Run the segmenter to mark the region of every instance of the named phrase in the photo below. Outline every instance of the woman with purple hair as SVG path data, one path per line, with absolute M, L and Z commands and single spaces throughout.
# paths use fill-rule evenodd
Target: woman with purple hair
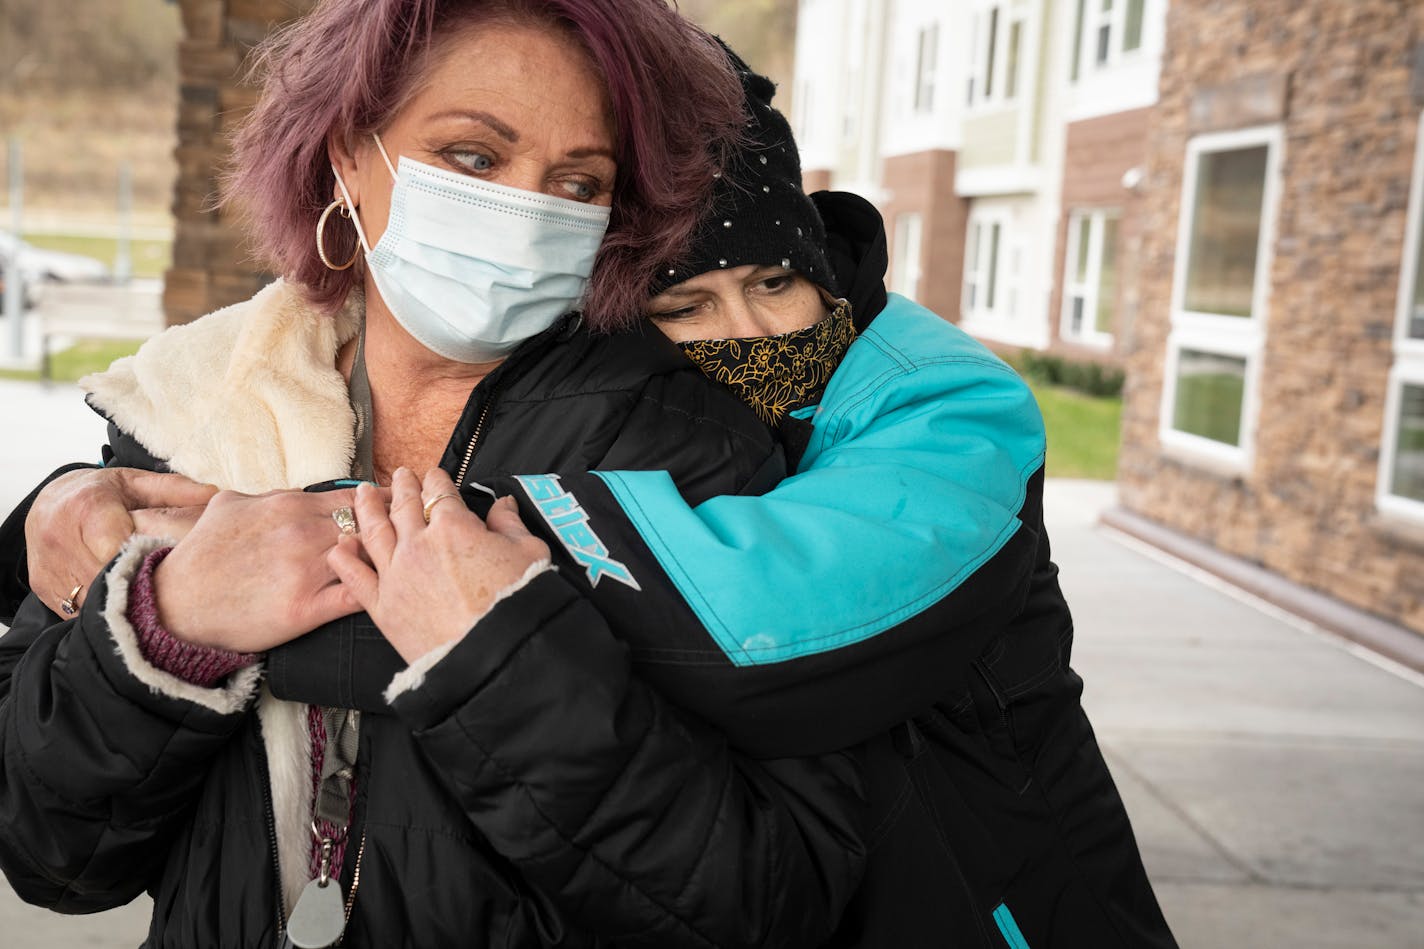
M 256 245 L 281 278 L 249 300 L 166 332 L 84 384 L 91 405 L 110 420 L 109 483 L 142 484 L 119 468 L 172 472 L 222 489 L 179 542 L 144 529 L 106 566 L 69 564 L 74 586 L 27 597 L 0 643 L 0 866 L 21 897 L 65 913 L 97 912 L 150 892 L 155 906 L 146 946 L 815 945 L 829 936 L 858 879 L 864 854 L 859 751 L 780 761 L 752 761 L 634 677 L 625 645 L 551 598 L 540 636 L 470 638 L 464 650 L 418 637 L 391 641 L 410 666 L 393 706 L 346 687 L 368 672 L 349 649 L 321 650 L 321 629 L 339 625 L 354 643 L 385 641 L 326 563 L 337 537 L 357 531 L 351 479 L 395 485 L 390 523 L 439 531 L 462 498 L 453 488 L 508 471 L 668 468 L 690 500 L 762 488 L 781 471 L 769 433 L 659 334 L 604 333 L 636 318 L 656 262 L 679 258 L 742 125 L 742 91 L 718 46 L 658 0 L 327 0 L 266 48 L 264 95 L 237 139 L 228 199 L 247 213 Z M 469 623 L 497 612 L 547 564 L 548 552 L 503 501 L 486 518 L 504 545 L 459 597 Z M 549 511 L 611 582 L 625 582 L 575 503 L 550 495 Z M 302 664 L 307 643 L 318 657 L 291 702 L 276 698 L 263 681 Z M 413 471 L 439 467 L 451 488 L 421 496 Z M 434 592 L 415 583 L 400 593 L 416 605 Z M 41 559 L 52 544 L 31 535 L 30 550 Z

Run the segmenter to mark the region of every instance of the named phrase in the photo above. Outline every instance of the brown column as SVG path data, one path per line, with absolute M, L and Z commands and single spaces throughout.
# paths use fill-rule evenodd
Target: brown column
M 946 320 L 959 321 L 965 238 L 969 203 L 954 192 L 957 153 L 949 150 L 931 150 L 886 158 L 884 164 L 884 185 L 888 195 L 882 208 L 889 240 L 893 274 L 895 257 L 902 250 L 895 246 L 897 216 L 908 213 L 919 213 L 921 217 L 920 276 L 917 301 Z
M 241 234 L 229 213 L 214 209 L 228 136 L 254 103 L 257 90 L 241 81 L 242 67 L 248 52 L 275 28 L 309 10 L 316 0 L 179 0 L 184 31 L 179 47 L 180 94 L 177 120 L 178 144 L 175 153 L 178 169 L 172 208 L 175 220 L 173 264 L 165 276 L 164 309 L 168 324 L 184 323 L 213 310 L 248 297 L 273 277 L 247 258 Z

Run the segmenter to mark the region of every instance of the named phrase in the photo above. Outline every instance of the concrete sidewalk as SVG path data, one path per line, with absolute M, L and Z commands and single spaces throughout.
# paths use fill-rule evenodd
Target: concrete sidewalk
M 1086 703 L 1132 815 L 1150 872 L 1183 949 L 1415 949 L 1424 948 L 1424 679 L 1386 668 L 1280 612 L 1255 605 L 1220 584 L 1096 526 L 1098 514 L 1114 501 L 1112 484 L 1050 480 L 1046 500 L 1050 529 L 1078 630 L 1074 663 L 1087 681 Z M 72 389 L 43 391 L 37 385 L 0 382 L 0 511 L 7 511 L 38 478 L 64 460 L 93 459 L 104 431 Z M 0 927 L 7 949 L 54 946 L 133 947 L 145 933 L 146 899 L 98 917 L 64 918 L 24 906 L 0 886 Z
M 1077 625 L 1074 664 L 1086 680 L 1085 703 L 1130 810 L 1156 891 L 1184 949 L 1419 949 L 1424 946 L 1424 679 L 1413 672 L 1383 667 L 1361 651 L 1120 535 L 1095 527 L 1096 516 L 1114 501 L 1111 484 L 1050 481 L 1046 500 L 1054 551 Z

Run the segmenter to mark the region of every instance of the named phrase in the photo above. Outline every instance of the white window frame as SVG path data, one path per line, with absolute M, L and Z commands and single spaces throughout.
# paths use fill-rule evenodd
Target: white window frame
M 1117 221 L 1119 228 L 1118 241 L 1121 246 L 1121 210 L 1116 208 L 1079 208 L 1073 210 L 1069 217 L 1060 319 L 1060 334 L 1064 340 L 1105 349 L 1111 348 L 1114 338 L 1113 332 L 1104 333 L 1096 329 L 1096 317 L 1101 283 L 1104 233 L 1108 219 Z M 1077 281 L 1079 256 L 1085 249 L 1080 247 L 1081 223 L 1086 217 L 1090 222 L 1087 255 L 1087 273 L 1083 281 Z M 1084 329 L 1077 332 L 1072 331 L 1072 299 L 1076 295 L 1084 299 Z M 1118 289 L 1120 294 L 1122 285 L 1121 267 L 1118 267 Z
M 998 109 L 1013 105 L 1022 99 L 1037 58 L 1031 55 L 1026 47 L 1033 43 L 1029 28 L 1030 9 L 1020 0 L 979 0 L 972 13 L 971 42 L 969 61 L 968 109 L 972 112 Z M 1015 65 L 1018 73 L 1013 82 L 1014 94 L 1008 96 L 1009 41 L 1015 25 L 1019 27 L 1020 47 Z M 996 11 L 998 16 L 991 38 L 990 24 Z
M 1188 141 L 1179 216 L 1171 306 L 1171 331 L 1168 338 L 1158 436 L 1165 446 L 1178 449 L 1189 458 L 1236 472 L 1248 471 L 1252 464 L 1260 394 L 1259 378 L 1271 288 L 1271 274 L 1281 187 L 1280 173 L 1284 143 L 1280 124 L 1198 136 Z M 1185 308 L 1186 282 L 1201 157 L 1210 154 L 1262 146 L 1268 147 L 1250 318 L 1190 311 Z M 1175 411 L 1179 355 L 1184 349 L 1246 360 L 1238 444 L 1234 446 L 1173 428 Z
M 1424 226 L 1424 112 L 1420 114 L 1418 127 L 1421 138 L 1417 139 L 1397 300 L 1393 366 L 1388 377 L 1383 429 L 1381 435 L 1380 465 L 1377 477 L 1376 508 L 1385 517 L 1424 526 L 1424 502 L 1391 493 L 1391 481 L 1395 460 L 1397 435 L 1401 419 L 1404 386 L 1409 385 L 1424 387 L 1424 339 L 1409 336 L 1415 281 L 1424 279 L 1424 273 L 1417 270 L 1421 230 Z
M 1149 44 L 1149 33 L 1159 0 L 1143 0 L 1142 30 L 1137 47 L 1132 50 L 1122 49 L 1126 34 L 1128 0 L 1112 0 L 1112 9 L 1105 18 L 1102 8 L 1103 0 L 1084 0 L 1083 15 L 1079 34 L 1072 38 L 1078 43 L 1076 51 L 1078 70 L 1076 77 L 1072 75 L 1072 52 L 1068 64 L 1070 82 L 1078 82 L 1093 74 L 1105 72 L 1134 61 L 1145 55 L 1144 51 Z M 1108 56 L 1105 62 L 1098 62 L 1098 37 L 1104 25 L 1109 29 Z M 1075 2 L 1072 16 L 1073 26 L 1077 26 Z
M 1007 207 L 971 208 L 966 233 L 964 280 L 961 304 L 962 320 L 966 323 L 991 324 L 1012 317 L 1014 308 L 1009 304 L 1017 298 L 1017 286 L 1010 286 L 1015 275 L 1011 257 L 1017 250 L 1011 229 L 1012 215 Z M 994 256 L 995 272 L 992 276 L 995 292 L 993 307 L 985 305 L 984 301 L 991 277 L 985 251 L 991 247 L 989 234 L 994 226 L 999 227 L 997 252 Z M 976 228 L 981 232 L 982 240 L 976 242 Z M 971 287 L 974 291 L 974 303 L 970 303 Z
M 918 301 L 918 291 L 922 275 L 921 262 L 923 231 L 923 215 L 917 211 L 898 214 L 895 219 L 894 267 L 891 290 L 909 299 Z

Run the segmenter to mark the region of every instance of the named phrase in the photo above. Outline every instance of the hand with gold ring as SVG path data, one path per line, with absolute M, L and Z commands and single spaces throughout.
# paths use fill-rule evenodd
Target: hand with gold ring
M 332 569 L 407 663 L 435 648 L 463 637 L 494 603 L 498 594 L 528 576 L 532 567 L 549 562 L 548 547 L 524 527 L 513 501 L 507 498 L 495 503 L 486 521 L 464 507 L 461 498 L 446 472 L 433 468 L 421 483 L 408 468 L 394 472 L 389 513 L 377 490 L 365 485 L 357 488 L 355 510 L 362 529 L 359 537 L 342 537 L 327 557 Z
M 342 535 L 353 536 L 359 533 L 358 522 L 352 506 L 341 506 L 332 511 L 332 518 Z
M 180 475 L 116 467 L 76 469 L 54 479 L 37 495 L 25 518 L 26 555 L 29 587 L 51 611 L 66 615 L 65 602 L 78 611 L 84 592 L 129 537 L 135 533 L 178 539 L 185 535 L 217 488 L 197 483 Z
M 84 588 L 81 584 L 76 584 L 67 596 L 60 601 L 60 612 L 66 616 L 73 616 L 77 614 L 81 605 L 79 598 Z
M 422 512 L 424 520 L 427 525 L 431 523 L 431 513 L 434 508 L 441 500 L 452 499 L 463 502 L 459 494 L 452 492 L 442 492 L 437 494 L 425 501 L 422 508 Z
M 159 612 L 168 631 L 180 639 L 246 653 L 262 652 L 361 608 L 328 567 L 327 554 L 343 534 L 335 512 L 352 507 L 356 492 L 348 489 L 315 493 L 290 490 L 255 496 L 223 491 L 213 498 L 191 531 L 160 564 L 153 575 Z M 355 512 L 351 509 L 350 529 L 356 528 Z

